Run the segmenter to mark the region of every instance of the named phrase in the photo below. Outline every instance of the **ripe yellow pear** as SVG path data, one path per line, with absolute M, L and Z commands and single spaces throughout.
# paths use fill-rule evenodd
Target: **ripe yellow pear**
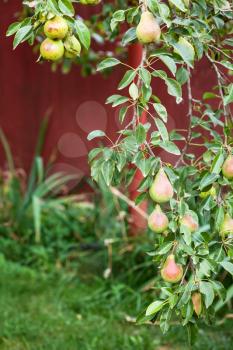
M 54 40 L 47 38 L 41 44 L 40 49 L 40 53 L 43 58 L 47 60 L 54 61 L 56 61 L 63 57 L 64 53 L 64 46 L 62 41 L 60 40 Z
M 174 193 L 173 188 L 166 174 L 163 169 L 161 167 L 155 178 L 151 187 L 150 188 L 149 193 L 151 197 L 155 202 L 160 203 L 164 203 L 168 201 L 172 198 Z
M 193 216 L 189 214 L 186 214 L 181 218 L 180 223 L 180 224 L 188 228 L 191 233 L 195 232 L 196 231 L 197 231 L 199 226 L 197 221 L 193 218 Z
M 231 155 L 229 155 L 225 161 L 222 168 L 222 172 L 224 177 L 230 180 L 233 179 L 233 156 Z
M 148 221 L 148 225 L 150 229 L 156 233 L 162 233 L 167 229 L 169 222 L 167 216 L 163 212 L 158 204 L 155 208 L 154 210 L 150 215 Z
M 233 234 L 233 218 L 228 214 L 227 213 L 224 217 L 224 219 L 220 227 L 220 235 L 223 237 L 227 236 L 225 235 Z
M 68 25 L 66 21 L 63 17 L 57 16 L 54 17 L 46 22 L 44 26 L 44 32 L 47 37 L 51 39 L 64 39 L 67 34 L 69 29 Z
M 168 256 L 163 267 L 161 271 L 161 275 L 164 280 L 171 283 L 176 283 L 180 281 L 182 279 L 183 275 L 183 269 L 181 265 L 180 264 L 176 264 L 175 260 L 175 256 L 172 254 Z
M 142 13 L 140 21 L 136 29 L 136 34 L 138 39 L 141 43 L 146 44 L 156 42 L 158 42 L 160 38 L 161 34 L 161 30 L 159 25 L 156 19 L 151 12 L 147 11 L 146 11 Z
M 196 292 L 192 294 L 192 298 L 193 308 L 197 316 L 199 316 L 201 314 L 202 308 L 202 297 L 200 293 L 198 292 Z

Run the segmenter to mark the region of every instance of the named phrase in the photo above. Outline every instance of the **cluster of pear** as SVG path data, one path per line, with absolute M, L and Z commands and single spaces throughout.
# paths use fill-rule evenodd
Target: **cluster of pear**
M 157 203 L 155 209 L 150 215 L 148 221 L 148 225 L 150 229 L 156 233 L 162 233 L 166 231 L 168 227 L 169 223 L 168 217 L 166 215 L 162 210 L 159 204 L 165 203 L 169 201 L 173 197 L 174 193 L 173 187 L 168 178 L 163 168 L 160 168 L 150 188 L 149 193 L 152 199 Z M 181 265 L 177 264 L 175 260 L 175 256 L 172 254 L 167 257 L 167 258 L 161 270 L 161 275 L 164 280 L 171 283 L 175 283 L 179 282 L 182 278 L 183 274 L 183 269 Z M 188 221 L 188 218 L 185 219 Z
M 148 225 L 151 230 L 156 233 L 165 233 L 169 225 L 169 221 L 167 216 L 161 209 L 160 205 L 169 201 L 174 196 L 174 190 L 163 168 L 161 167 L 156 176 L 149 190 L 150 197 L 157 203 L 153 211 L 148 218 Z M 167 258 L 161 270 L 161 275 L 164 280 L 171 283 L 177 283 L 183 278 L 183 267 L 175 262 L 175 256 L 171 253 Z M 191 234 L 198 230 L 199 226 L 197 219 L 193 215 L 188 212 L 179 221 L 179 225 L 188 229 Z M 226 213 L 220 227 L 220 235 L 224 237 L 229 234 L 233 234 L 233 218 L 228 214 Z M 225 178 L 229 180 L 233 180 L 233 155 L 229 155 L 223 163 L 222 173 Z M 194 309 L 197 315 L 199 315 L 201 306 L 200 297 L 196 293 L 193 297 L 193 303 L 194 305 L 198 304 L 200 306 L 194 306 Z
M 150 215 L 148 221 L 148 225 L 150 229 L 156 233 L 163 233 L 167 230 L 169 223 L 168 217 L 166 215 L 162 210 L 159 204 L 165 203 L 169 201 L 173 197 L 174 193 L 173 187 L 168 178 L 163 168 L 160 168 L 150 188 L 149 193 L 151 197 L 157 204 L 154 210 Z M 187 227 L 191 233 L 195 232 L 198 228 L 198 223 L 191 214 L 187 213 L 180 220 L 180 225 Z
M 141 14 L 141 16 L 140 21 L 136 29 L 136 34 L 139 41 L 144 44 L 154 43 L 158 43 L 160 39 L 161 34 L 161 30 L 158 22 L 151 12 L 147 11 L 146 11 Z
M 64 56 L 67 58 L 74 58 L 80 55 L 81 50 L 81 46 L 78 40 L 74 35 L 69 33 L 69 27 L 67 21 L 63 17 L 59 16 L 55 16 L 45 22 L 44 27 L 44 34 L 46 35 L 46 39 L 41 43 L 40 49 L 40 53 L 43 58 L 50 61 L 56 61 L 60 59 Z

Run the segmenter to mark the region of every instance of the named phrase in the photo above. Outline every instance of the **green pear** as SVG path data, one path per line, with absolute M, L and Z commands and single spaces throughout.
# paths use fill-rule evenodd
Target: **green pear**
M 180 264 L 176 264 L 175 260 L 175 256 L 172 254 L 167 257 L 167 258 L 161 271 L 161 275 L 164 280 L 171 283 L 176 283 L 180 281 L 182 279 L 183 275 L 183 269 L 181 265 Z
M 41 44 L 40 49 L 40 53 L 43 58 L 47 60 L 54 61 L 56 61 L 63 57 L 64 53 L 64 46 L 62 41 L 60 40 L 54 40 L 47 38 Z
M 140 21 L 136 29 L 136 34 L 138 39 L 141 43 L 146 44 L 156 42 L 158 42 L 160 38 L 161 34 L 161 30 L 159 25 L 156 19 L 151 12 L 147 11 L 146 11 L 142 13 Z
M 225 161 L 222 168 L 222 172 L 224 177 L 230 180 L 233 179 L 233 156 L 231 155 L 229 155 Z
M 81 46 L 79 40 L 73 35 L 69 36 L 68 36 L 64 42 L 65 52 L 65 57 L 70 58 L 74 58 L 78 56 L 80 56 L 81 50 Z
M 65 38 L 67 34 L 69 29 L 68 25 L 66 21 L 63 17 L 57 16 L 54 17 L 46 22 L 44 26 L 44 32 L 47 37 L 51 39 L 63 39 Z
M 186 214 L 181 218 L 180 223 L 180 224 L 188 228 L 188 230 L 192 233 L 196 231 L 197 231 L 199 226 L 197 221 L 193 218 L 193 216 L 189 214 Z
M 192 294 L 192 298 L 193 308 L 197 316 L 200 316 L 202 309 L 202 297 L 200 293 L 198 292 L 196 292 Z
M 149 193 L 151 197 L 155 202 L 160 203 L 164 203 L 168 201 L 172 198 L 174 193 L 173 188 L 166 174 L 163 169 L 164 168 L 160 168 L 155 178 L 151 187 L 150 188 Z
M 150 215 L 148 221 L 148 225 L 150 229 L 156 233 L 162 233 L 167 229 L 169 222 L 167 217 L 163 211 L 161 209 L 159 205 L 156 205 L 155 209 L 154 210 Z
M 220 235 L 223 237 L 227 236 L 225 235 L 233 234 L 233 218 L 228 214 L 227 213 L 224 217 L 224 219 L 220 227 Z

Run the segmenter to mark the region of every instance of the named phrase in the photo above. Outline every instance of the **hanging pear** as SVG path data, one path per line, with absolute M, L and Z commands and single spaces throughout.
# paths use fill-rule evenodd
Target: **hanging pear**
M 233 156 L 231 155 L 229 155 L 225 161 L 222 168 L 222 172 L 225 178 L 229 179 L 229 180 L 233 179 Z
M 156 233 L 162 233 L 167 229 L 169 222 L 167 217 L 163 211 L 161 209 L 159 205 L 156 205 L 155 209 L 154 210 L 150 215 L 148 221 L 148 225 L 150 229 Z
M 173 188 L 166 174 L 163 169 L 164 168 L 160 168 L 159 172 L 157 174 L 151 187 L 150 188 L 149 193 L 151 197 L 155 202 L 160 203 L 164 203 L 168 201 L 172 198 L 174 193 Z
M 159 25 L 156 19 L 151 12 L 147 11 L 146 11 L 142 13 L 140 21 L 136 29 L 136 34 L 138 39 L 141 43 L 146 44 L 156 42 L 158 42 L 160 38 L 161 34 L 161 30 Z
M 63 17 L 57 16 L 54 17 L 46 22 L 44 26 L 44 32 L 47 37 L 51 39 L 64 39 L 67 34 L 69 29 L 68 25 L 66 21 Z
M 179 282 L 182 278 L 183 274 L 183 269 L 181 265 L 180 264 L 176 264 L 175 260 L 175 256 L 172 254 L 167 257 L 167 258 L 161 271 L 161 275 L 164 280 L 171 283 L 175 283 Z
M 188 230 L 192 233 L 196 231 L 197 231 L 199 226 L 197 221 L 193 218 L 193 216 L 189 214 L 186 214 L 181 218 L 180 223 L 180 224 L 188 228 Z
M 225 235 L 233 234 L 233 218 L 228 214 L 227 213 L 224 217 L 224 219 L 220 227 L 220 235 L 223 237 L 227 236 Z
M 197 316 L 200 316 L 202 309 L 202 297 L 200 293 L 198 292 L 196 292 L 192 294 L 192 298 L 193 308 Z
M 62 58 L 64 54 L 64 46 L 62 41 L 60 40 L 54 40 L 47 38 L 41 43 L 40 49 L 40 53 L 43 58 L 50 61 L 56 61 Z

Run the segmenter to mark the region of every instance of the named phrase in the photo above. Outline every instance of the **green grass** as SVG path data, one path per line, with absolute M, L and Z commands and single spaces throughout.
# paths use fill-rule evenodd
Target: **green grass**
M 168 350 L 177 349 L 184 350 L 188 349 L 187 345 L 186 334 L 180 327 L 174 327 L 167 335 L 163 336 L 158 327 L 149 325 L 137 326 L 127 321 L 125 317 L 127 315 L 134 317 L 142 307 L 142 295 L 123 283 L 103 280 L 96 270 L 97 260 L 93 259 L 88 263 L 79 264 L 75 273 L 67 271 L 58 270 L 46 274 L 10 262 L 6 262 L 1 257 L 0 262 L 0 350 L 130 350 Z M 226 322 L 218 328 L 206 329 L 200 331 L 197 344 L 193 349 L 197 350 L 228 350 L 232 349 L 233 336 L 231 331 L 232 323 Z

